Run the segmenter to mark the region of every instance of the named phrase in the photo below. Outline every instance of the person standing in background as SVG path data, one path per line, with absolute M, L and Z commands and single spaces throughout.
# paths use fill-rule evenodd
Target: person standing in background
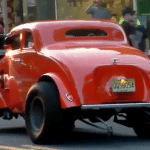
M 110 12 L 106 7 L 106 3 L 105 3 L 100 0 L 94 0 L 92 5 L 89 6 L 86 11 L 87 14 L 92 14 L 92 19 L 111 19 L 111 17 L 112 17 Z M 96 6 L 98 7 L 93 7 L 94 4 L 98 5 Z
M 4 33 L 4 24 L 2 19 L 0 19 L 0 49 L 4 49 L 4 40 L 5 36 Z
M 135 13 L 135 11 L 128 7 L 126 7 L 123 11 L 124 22 L 121 24 L 125 32 L 128 39 L 130 45 L 138 49 L 139 49 L 147 54 L 148 54 L 149 50 L 149 41 L 146 30 L 143 25 L 138 25 L 137 22 L 137 17 Z

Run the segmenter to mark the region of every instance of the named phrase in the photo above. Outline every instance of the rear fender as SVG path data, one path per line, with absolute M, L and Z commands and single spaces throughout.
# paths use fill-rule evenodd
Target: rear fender
M 70 84 L 66 82 L 68 81 L 65 81 L 65 78 L 63 82 L 60 78 L 61 77 L 59 77 L 55 74 L 51 73 L 47 73 L 47 74 L 42 75 L 39 80 L 38 82 L 45 81 L 52 82 L 57 86 L 59 93 L 60 98 L 61 108 L 63 108 L 63 109 L 77 106 L 81 106 L 81 104 L 78 96 L 77 95 L 79 94 L 75 94 L 76 92 L 74 88 L 74 91 L 72 91 L 69 89 L 67 84 Z M 68 99 L 67 98 L 67 94 L 71 94 L 73 96 L 73 100 L 72 101 Z

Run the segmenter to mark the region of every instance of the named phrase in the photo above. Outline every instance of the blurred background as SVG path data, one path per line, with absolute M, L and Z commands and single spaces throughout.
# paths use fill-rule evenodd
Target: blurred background
M 0 34 L 4 33 L 4 34 L 8 33 L 11 29 L 11 28 L 15 26 L 26 22 L 30 22 L 40 20 L 55 20 L 82 19 L 91 19 L 91 15 L 90 14 L 86 14 L 86 8 L 93 3 L 93 0 L 0 0 Z M 141 24 L 145 26 L 145 28 L 150 29 L 150 0 L 101 0 L 106 3 L 107 7 L 113 15 L 111 19 L 119 23 L 119 21 L 122 16 L 122 10 L 127 6 L 131 7 L 132 8 L 136 11 L 137 17 L 140 21 Z M 149 40 L 150 38 L 150 32 L 148 32 Z

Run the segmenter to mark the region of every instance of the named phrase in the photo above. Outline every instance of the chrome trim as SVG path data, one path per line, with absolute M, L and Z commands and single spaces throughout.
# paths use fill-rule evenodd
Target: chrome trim
M 70 100 L 68 101 L 73 102 L 73 96 L 69 93 L 67 93 L 66 96 L 67 100 Z M 72 96 L 72 99 L 68 99 L 69 94 L 70 95 Z
M 150 108 L 150 103 L 127 103 L 123 104 L 106 104 L 92 105 L 83 105 L 81 106 L 81 110 L 88 110 L 91 109 L 89 110 L 93 109 L 92 110 L 107 109 L 113 109 L 122 108 L 120 109 L 127 108 Z
M 120 58 L 113 58 L 112 61 L 114 65 L 116 64 L 119 59 Z

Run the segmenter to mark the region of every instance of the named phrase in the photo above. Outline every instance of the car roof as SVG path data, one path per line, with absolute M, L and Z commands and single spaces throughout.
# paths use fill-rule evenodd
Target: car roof
M 104 27 L 102 26 L 106 27 L 117 28 L 115 29 L 121 30 L 121 28 L 118 24 L 118 23 L 110 21 L 111 20 L 55 20 L 51 21 L 53 20 L 49 20 L 47 21 L 40 21 L 28 23 L 22 24 L 13 28 L 11 31 L 12 32 L 18 30 L 24 29 L 28 29 L 32 30 L 35 29 L 39 29 L 44 26 L 49 26 L 54 27 L 58 29 L 64 28 L 67 27 L 81 27 L 94 26 L 101 27 L 99 26 Z
M 123 30 L 121 26 L 117 23 L 110 20 L 53 20 L 49 20 L 47 21 L 39 21 L 35 22 L 27 23 L 14 27 L 11 31 L 12 32 L 14 32 L 26 29 L 35 32 L 33 31 L 38 31 L 38 34 L 39 32 L 41 39 L 43 47 L 44 46 L 58 42 L 70 40 L 81 40 L 81 38 L 75 38 L 77 39 L 71 38 L 66 38 L 65 35 L 66 31 L 69 30 L 74 29 L 72 30 L 81 29 L 98 29 L 102 30 L 107 28 L 110 29 L 115 30 L 119 30 L 122 35 L 123 35 L 121 39 L 124 44 L 128 43 L 127 42 L 127 39 Z M 94 38 L 98 40 L 100 39 L 97 37 L 92 37 L 91 40 L 94 40 Z M 113 40 L 111 39 L 109 38 L 109 40 Z M 89 36 L 88 39 L 89 41 Z

